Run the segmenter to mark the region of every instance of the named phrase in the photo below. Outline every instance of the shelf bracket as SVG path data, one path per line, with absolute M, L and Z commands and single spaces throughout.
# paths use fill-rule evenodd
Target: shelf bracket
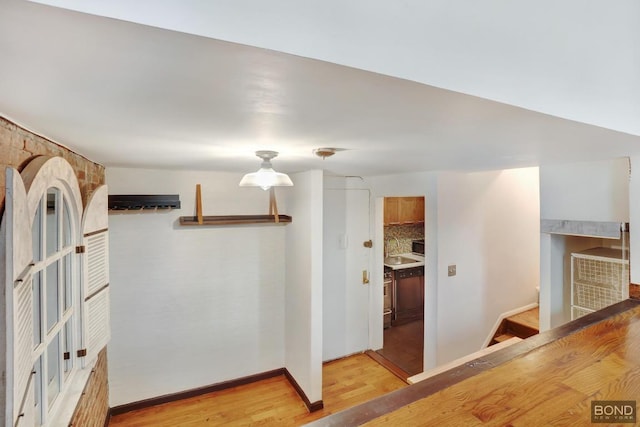
M 269 191 L 270 191 L 269 211 L 269 215 L 273 215 L 274 217 L 274 221 L 279 224 L 279 217 L 274 187 L 270 187 Z

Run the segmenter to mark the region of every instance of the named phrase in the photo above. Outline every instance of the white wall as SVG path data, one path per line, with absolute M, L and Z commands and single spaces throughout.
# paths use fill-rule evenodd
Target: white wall
M 292 216 L 292 223 L 286 227 L 286 253 L 285 342 L 285 366 L 312 403 L 322 399 L 322 314 L 323 224 L 323 172 L 316 170 L 291 175 L 295 187 L 290 188 L 287 195 L 287 213 Z
M 633 157 L 630 159 L 631 169 L 629 191 L 629 214 L 630 230 L 629 234 L 630 244 L 630 265 L 631 283 L 640 284 L 640 157 Z M 638 248 L 633 248 L 635 244 Z M 637 224 L 635 227 L 631 224 Z
M 583 221 L 604 221 L 625 222 L 629 221 L 629 160 L 624 158 L 594 162 L 590 162 L 544 166 L 540 166 L 540 215 L 542 219 L 574 220 Z
M 347 336 L 345 327 L 347 314 L 347 302 L 344 294 L 346 275 L 346 253 L 345 240 L 347 235 L 346 216 L 346 191 L 331 190 L 327 192 L 326 188 L 343 188 L 346 184 L 346 178 L 324 177 L 324 183 L 325 187 L 323 205 L 323 308 L 323 360 L 330 360 L 338 358 L 345 354 L 345 344 L 347 340 Z
M 268 193 L 258 188 L 238 188 L 241 175 L 228 173 L 107 168 L 107 180 L 111 194 L 179 194 L 183 208 L 169 212 L 113 214 L 109 215 L 112 339 L 109 345 L 110 405 L 114 406 L 284 367 L 285 237 L 287 226 L 185 227 L 177 226 L 178 216 L 193 215 L 195 210 L 195 185 L 201 182 L 205 215 L 268 213 Z M 283 195 L 290 190 L 278 189 L 280 212 L 287 213 Z
M 325 175 L 324 181 L 323 262 L 323 360 L 331 360 L 369 349 L 369 310 L 370 286 L 362 283 L 362 271 L 371 269 L 370 261 L 372 249 L 364 247 L 363 242 L 372 238 L 370 223 L 370 192 L 359 178 L 330 177 Z
M 539 279 L 539 192 L 537 168 L 473 173 L 418 173 L 368 178 L 376 199 L 376 241 L 382 241 L 382 196 L 426 195 L 425 332 L 424 369 L 442 364 L 480 349 L 500 313 L 536 302 L 536 289 Z M 447 277 L 448 264 L 457 264 L 457 277 Z M 379 306 L 372 304 L 372 312 L 383 309 L 381 300 Z M 382 248 L 378 245 L 376 259 L 382 259 Z M 375 277 L 382 281 L 382 266 Z M 378 327 L 373 326 L 371 335 L 376 335 Z M 374 336 L 373 349 L 378 344 Z
M 500 314 L 536 301 L 539 278 L 539 204 L 538 168 L 527 168 L 475 173 L 441 173 L 438 181 L 438 363 L 442 364 L 480 349 Z M 447 265 L 457 265 L 457 276 L 447 277 Z
M 625 158 L 600 161 L 542 166 L 540 170 L 540 215 L 542 219 L 611 222 L 630 222 L 630 197 L 634 200 L 630 188 L 629 176 L 630 160 Z M 540 283 L 540 327 L 543 331 L 559 325 L 570 319 L 570 315 L 566 310 L 568 294 L 566 281 L 567 271 L 566 254 L 572 251 L 584 249 L 586 245 L 576 242 L 567 244 L 562 237 L 543 234 L 540 255 L 541 262 Z M 634 259 L 631 258 L 632 271 Z M 635 251 L 631 250 L 631 257 Z

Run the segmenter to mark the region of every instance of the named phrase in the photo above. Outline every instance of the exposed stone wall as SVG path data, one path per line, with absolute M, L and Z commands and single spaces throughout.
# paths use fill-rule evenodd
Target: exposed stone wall
M 67 160 L 71 165 L 76 174 L 79 183 L 84 206 L 93 190 L 105 183 L 105 172 L 104 167 L 47 139 L 32 133 L 11 122 L 0 116 L 0 217 L 4 212 L 5 190 L 5 170 L 7 166 L 14 167 L 20 171 L 35 157 L 40 155 L 59 156 Z M 83 394 L 76 408 L 72 422 L 73 426 L 91 427 L 104 425 L 109 411 L 107 365 L 107 350 L 105 349 L 99 354 L 97 363 L 88 381 Z
M 88 381 L 80 401 L 71 420 L 70 426 L 77 427 L 104 427 L 109 411 L 108 382 L 107 359 L 107 353 L 106 348 L 99 353 L 97 362 Z
M 85 158 L 47 139 L 32 133 L 11 122 L 0 116 L 0 216 L 4 211 L 5 187 L 5 167 L 10 166 L 21 171 L 31 159 L 39 155 L 58 156 L 62 157 L 70 163 L 76 173 L 80 187 L 84 206 L 87 202 L 87 197 L 95 188 L 105 183 L 105 172 L 104 167 Z

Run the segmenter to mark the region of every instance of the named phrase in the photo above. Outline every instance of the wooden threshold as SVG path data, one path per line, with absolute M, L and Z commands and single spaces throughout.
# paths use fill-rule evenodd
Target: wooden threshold
M 587 315 L 552 330 L 544 332 L 492 353 L 481 357 L 417 383 L 333 415 L 308 424 L 310 426 L 351 426 L 360 425 L 373 420 L 438 392 L 500 365 L 525 355 L 541 347 L 607 320 L 613 316 L 620 314 L 640 306 L 640 301 L 629 299 Z
M 364 353 L 400 379 L 408 384 L 408 379 L 411 375 L 378 353 L 372 350 L 368 350 Z

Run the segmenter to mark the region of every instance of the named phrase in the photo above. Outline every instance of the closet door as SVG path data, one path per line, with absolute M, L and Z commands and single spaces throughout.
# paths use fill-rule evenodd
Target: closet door
M 6 408 L 4 417 L 6 426 L 34 426 L 34 412 L 33 371 L 34 367 L 33 354 L 33 295 L 32 284 L 33 250 L 32 233 L 25 187 L 18 171 L 12 168 L 6 168 L 6 185 L 5 212 L 2 223 L 2 235 L 4 239 L 1 246 L 3 275 L 5 286 L 5 295 L 6 325 L 5 330 L 7 351 L 1 357 L 5 357 L 4 363 L 6 380 L 3 392 Z
M 84 347 L 83 351 L 85 365 L 92 361 L 106 345 L 110 339 L 110 311 L 109 266 L 108 209 L 108 192 L 106 186 L 102 186 L 95 190 L 88 202 L 85 210 L 82 223 L 84 252 L 82 264 L 83 276 L 83 338 Z

